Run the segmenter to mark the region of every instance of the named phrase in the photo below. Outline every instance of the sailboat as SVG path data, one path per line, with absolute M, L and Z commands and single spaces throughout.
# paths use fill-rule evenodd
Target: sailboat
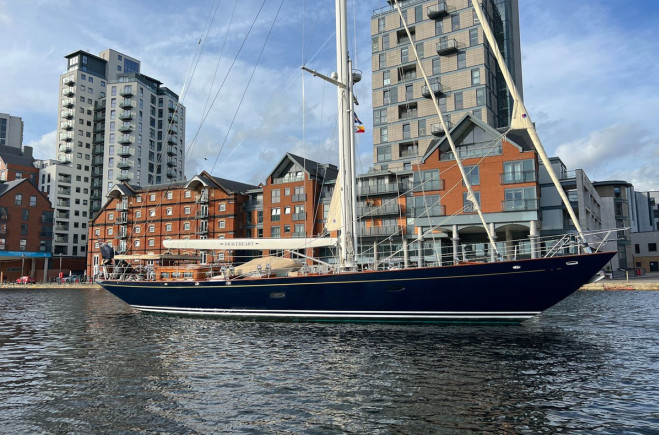
M 240 273 L 224 268 L 211 278 L 193 276 L 177 280 L 101 280 L 100 285 L 136 309 L 147 312 L 239 318 L 321 321 L 464 322 L 521 322 L 538 314 L 566 298 L 594 277 L 613 256 L 615 252 L 599 252 L 599 246 L 590 246 L 572 210 L 571 216 L 577 231 L 534 251 L 532 258 L 518 259 L 496 254 L 496 244 L 488 232 L 493 254 L 490 261 L 467 262 L 456 259 L 448 264 L 425 267 L 392 267 L 385 270 L 359 268 L 357 261 L 357 228 L 355 216 L 354 109 L 353 82 L 360 78 L 353 73 L 348 53 L 346 0 L 336 0 L 337 73 L 330 77 L 302 68 L 337 86 L 339 121 L 339 178 L 330 209 L 338 214 L 328 220 L 337 222 L 338 237 L 279 239 L 164 240 L 164 246 L 171 249 L 293 250 L 313 247 L 336 246 L 339 257 L 338 265 L 315 270 L 301 268 L 295 273 L 276 273 L 265 263 L 258 265 L 258 273 Z M 511 78 L 506 75 L 515 105 L 513 111 L 513 127 L 527 129 L 548 172 L 553 172 Z M 435 106 L 471 200 L 481 220 L 485 222 L 446 124 L 433 95 Z M 492 48 L 498 53 L 498 48 L 478 3 L 473 2 Z M 557 179 L 552 175 L 569 211 L 571 206 Z M 498 60 L 505 76 L 508 71 L 499 52 Z M 424 74 L 427 87 L 432 86 Z

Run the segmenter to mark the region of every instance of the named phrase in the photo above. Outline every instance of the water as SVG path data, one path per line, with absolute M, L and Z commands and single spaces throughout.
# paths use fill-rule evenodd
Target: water
M 100 290 L 44 290 L 32 289 L 0 290 L 0 433 L 450 433 L 471 431 L 501 433 L 618 432 L 659 433 L 659 292 L 580 292 L 542 315 L 517 326 L 267 323 L 159 316 L 136 313 L 110 294 Z

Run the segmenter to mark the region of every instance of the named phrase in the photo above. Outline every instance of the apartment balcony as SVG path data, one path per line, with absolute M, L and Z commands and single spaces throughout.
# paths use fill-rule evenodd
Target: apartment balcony
M 127 86 L 121 90 L 119 94 L 123 97 L 131 98 L 134 94 L 132 88 L 133 87 Z
M 58 234 L 57 236 L 56 234 L 53 240 L 53 241 L 57 243 L 66 243 L 68 242 L 68 238 L 67 235 L 62 235 Z
M 129 172 L 125 172 L 123 171 L 117 176 L 117 180 L 120 181 L 128 181 L 132 179 L 133 178 L 133 174 Z
M 68 231 L 69 229 L 69 224 L 68 222 L 66 223 L 57 223 L 54 228 L 56 232 L 57 231 Z
M 431 125 L 431 134 L 438 137 L 443 137 L 445 134 L 444 130 L 442 127 L 441 123 L 436 123 Z M 449 131 L 453 126 L 451 122 L 450 121 L 446 121 L 446 126 Z
M 65 155 L 63 156 L 59 156 L 59 162 L 63 164 L 67 164 L 72 162 L 72 159 L 70 155 Z
M 198 196 L 196 199 L 197 202 L 202 203 L 207 203 L 208 201 L 208 195 L 207 193 L 203 193 L 199 195 Z
M 92 154 L 95 155 L 100 155 L 104 154 L 104 147 L 99 145 L 95 145 L 92 149 Z
M 106 100 L 103 100 L 99 102 L 95 102 L 94 106 L 94 110 L 97 111 L 104 111 L 106 108 Z
M 176 167 L 177 165 L 177 159 L 175 158 L 171 158 L 171 157 L 167 159 L 167 166 L 170 167 Z
M 127 252 L 127 248 L 124 244 L 124 246 L 118 246 L 115 250 L 116 253 L 119 254 L 125 254 Z
M 458 42 L 454 39 L 447 40 L 443 40 L 437 43 L 436 44 L 436 48 L 437 54 L 441 56 L 448 55 L 454 53 L 458 51 Z
M 167 120 L 168 118 L 168 122 L 171 122 L 175 124 L 178 123 L 178 117 L 172 114 L 169 114 Z
M 75 83 L 74 77 L 72 76 L 68 76 L 70 77 L 63 78 L 62 83 L 66 86 L 73 86 Z
M 66 108 L 73 108 L 75 103 L 75 99 L 69 98 L 68 99 L 62 100 L 61 105 Z
M 102 134 L 95 134 L 93 137 L 93 141 L 91 141 L 95 144 L 103 144 L 104 142 L 104 135 Z
M 173 136 L 169 136 L 167 139 L 167 143 L 170 145 L 174 145 L 178 144 L 177 138 Z
M 292 201 L 295 202 L 302 202 L 306 201 L 306 194 L 304 193 L 300 194 L 296 194 L 292 195 Z
M 196 210 L 195 216 L 198 218 L 207 218 L 209 214 L 207 209 Z
M 170 169 L 169 171 L 168 169 L 166 174 L 168 178 L 176 178 L 177 176 L 177 171 L 173 169 Z
M 168 146 L 167 149 L 167 154 L 170 156 L 175 156 L 177 153 L 176 148 L 172 146 Z
M 134 128 L 130 125 L 122 125 L 118 127 L 118 130 L 123 133 L 130 133 L 133 129 Z
M 64 88 L 62 94 L 65 96 L 69 97 L 73 97 L 75 94 L 76 88 L 74 87 L 67 87 L 69 88 Z
M 93 189 L 90 195 L 90 199 L 93 200 L 101 200 L 102 198 L 102 190 L 100 189 Z
M 133 164 L 132 161 L 131 161 L 127 159 L 120 159 L 117 163 L 117 168 L 122 169 L 129 169 L 131 168 Z
M 124 211 L 128 210 L 128 202 L 126 201 L 121 201 L 123 202 L 118 202 L 116 205 L 116 210 L 119 211 Z
M 431 91 L 436 96 L 443 95 L 444 91 L 442 84 L 438 82 L 431 82 L 430 84 L 430 88 L 426 85 L 425 84 L 422 88 L 422 96 L 426 98 L 431 98 Z
M 399 153 L 401 159 L 402 158 L 411 158 L 418 157 L 418 148 L 416 147 L 412 147 L 405 149 L 401 149 Z
M 43 230 L 39 232 L 39 237 L 42 238 L 51 238 L 51 240 L 53 236 L 53 232 L 51 231 L 43 231 Z
M 103 185 L 102 179 L 100 178 L 96 178 L 92 180 L 91 187 L 94 188 L 101 188 Z
M 502 201 L 502 211 L 521 211 L 538 210 L 538 199 L 521 199 L 519 200 L 514 200 Z
M 101 177 L 103 174 L 103 168 L 99 167 L 92 167 L 92 176 L 96 176 Z
M 96 112 L 94 115 L 93 121 L 96 123 L 105 121 L 105 112 Z
M 446 211 L 444 205 L 432 205 L 434 206 L 424 207 L 423 206 L 409 209 L 407 211 L 408 216 L 413 216 L 416 218 L 422 218 L 435 217 L 446 216 Z
M 383 184 L 379 185 L 378 184 L 374 185 L 362 185 L 358 187 L 358 194 L 364 196 L 364 195 L 385 194 L 398 194 L 398 188 L 397 184 Z
M 385 237 L 393 235 L 399 233 L 402 229 L 402 227 L 395 225 L 389 225 L 385 226 L 373 226 L 369 227 L 361 228 L 361 235 L 365 237 Z
M 128 238 L 129 234 L 129 232 L 124 228 L 126 227 L 120 227 L 122 228 L 118 233 L 118 238 L 120 239 L 124 239 Z
M 128 222 L 128 218 L 126 214 L 127 213 L 122 213 L 122 215 L 118 216 L 115 223 L 117 225 L 126 225 Z
M 123 111 L 119 113 L 119 119 L 123 121 L 129 121 L 133 119 L 133 115 L 132 111 Z
M 400 211 L 399 205 L 394 203 L 395 204 L 387 204 L 379 206 L 357 206 L 357 215 L 361 217 L 367 216 L 371 217 L 372 216 L 399 215 Z
M 196 234 L 203 235 L 208 233 L 208 227 L 206 226 L 201 226 L 196 232 Z
M 69 211 L 56 211 L 55 216 L 55 218 L 60 219 L 69 219 L 70 217 L 70 215 Z
M 93 133 L 104 133 L 105 131 L 105 123 L 103 122 L 99 122 L 94 124 Z
M 42 224 L 51 225 L 54 223 L 54 218 L 52 217 L 46 217 L 42 216 L 40 220 Z
M 134 153 L 133 149 L 129 146 L 120 146 L 122 147 L 118 147 L 117 151 L 116 151 L 118 156 L 123 157 L 129 157 L 133 155 Z
M 172 136 L 173 135 L 177 135 L 178 133 L 178 127 L 174 126 L 172 126 L 169 131 L 168 134 L 168 135 Z
M 125 145 L 131 144 L 132 143 L 131 136 L 129 135 L 122 135 L 122 136 L 118 138 L 117 142 L 120 144 Z
M 500 174 L 502 184 L 511 184 L 532 182 L 536 182 L 536 172 L 532 170 L 530 171 L 522 171 L 507 173 Z
M 65 119 L 73 119 L 75 115 L 75 112 L 72 110 L 65 110 L 61 111 L 61 117 Z
M 60 124 L 60 128 L 64 130 L 69 131 L 73 129 L 73 123 L 69 121 L 67 122 L 61 122 Z
M 71 193 L 71 187 L 69 186 L 59 186 L 57 189 L 57 194 L 60 195 L 70 195 Z
M 172 104 L 169 104 L 168 107 L 169 112 L 171 112 L 172 113 L 176 111 L 176 106 Z
M 122 109 L 131 109 L 133 108 L 133 104 L 132 99 L 125 99 L 120 102 L 120 104 L 119 104 Z
M 71 153 L 72 151 L 72 145 L 68 144 L 60 144 L 58 150 L 59 148 L 59 152 L 66 153 Z
M 427 7 L 427 14 L 428 18 L 435 20 L 441 19 L 449 15 L 449 13 L 446 2 L 440 1 L 435 4 Z
M 71 182 L 71 177 L 70 175 L 68 176 L 61 175 L 57 177 L 57 182 L 60 183 L 65 183 L 70 184 Z
M 306 213 L 304 212 L 300 212 L 302 213 L 294 213 L 292 216 L 292 220 L 295 221 L 302 221 L 306 220 Z

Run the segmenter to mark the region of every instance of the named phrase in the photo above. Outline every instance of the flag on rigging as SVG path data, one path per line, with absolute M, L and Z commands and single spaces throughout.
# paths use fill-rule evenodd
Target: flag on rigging
M 355 112 L 354 115 L 354 121 L 356 129 L 356 133 L 365 133 L 365 128 L 362 123 L 359 119 Z

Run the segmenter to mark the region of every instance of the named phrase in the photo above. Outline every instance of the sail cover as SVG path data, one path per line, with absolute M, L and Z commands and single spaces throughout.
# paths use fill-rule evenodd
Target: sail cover
M 336 179 L 335 185 L 331 200 L 327 217 L 327 221 L 325 227 L 327 231 L 336 231 L 342 228 L 341 197 L 341 187 L 342 189 L 341 175 L 339 174 Z
M 299 249 L 335 246 L 337 242 L 337 238 L 237 238 L 235 239 L 172 239 L 163 241 L 164 248 L 173 249 L 219 250 L 295 250 Z

